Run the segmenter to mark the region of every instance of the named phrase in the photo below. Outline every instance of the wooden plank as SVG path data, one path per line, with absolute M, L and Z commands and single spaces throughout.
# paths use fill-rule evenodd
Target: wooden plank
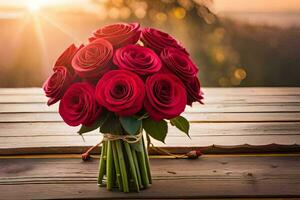
M 42 88 L 32 87 L 27 87 L 25 88 L 0 88 L 0 95 L 4 95 L 19 94 L 27 95 L 38 94 L 42 94 L 43 92 Z
M 219 122 L 237 122 L 235 123 L 242 122 L 299 122 L 300 118 L 300 112 L 293 112 L 287 113 L 283 112 L 277 113 L 276 112 L 272 113 L 265 113 L 261 112 L 253 113 L 250 112 L 246 113 L 231 113 L 227 112 L 221 113 L 214 113 L 206 112 L 208 113 L 196 112 L 185 112 L 181 115 L 185 117 L 192 123 Z M 1 114 L 0 113 L 0 118 L 1 118 Z M 1 123 L 1 119 L 0 120 Z
M 0 95 L 0 103 L 46 103 L 48 99 L 47 97 L 42 94 L 33 94 L 29 95 L 21 94 L 11 94 L 7 95 Z
M 180 147 L 182 151 L 186 151 L 186 147 L 199 148 L 212 145 L 231 146 L 237 146 L 247 144 L 253 146 L 257 146 L 268 145 L 273 143 L 277 144 L 288 145 L 300 144 L 300 122 L 288 122 L 280 123 L 275 123 L 191 123 L 191 128 L 190 135 L 192 140 L 187 137 L 175 128 L 169 125 L 169 130 L 165 145 L 159 142 L 153 141 L 156 146 L 167 148 L 172 152 L 176 152 L 176 149 Z M 78 153 L 83 152 L 83 149 L 94 145 L 102 139 L 101 134 L 96 130 L 85 135 L 85 142 L 76 132 L 79 127 L 70 127 L 62 122 L 55 122 L 37 123 L 0 123 L 0 155 L 13 154 L 36 153 L 51 153 L 59 151 L 61 153 Z M 286 146 L 283 150 L 277 148 L 278 151 L 286 151 Z M 292 145 L 292 149 L 298 151 Z M 254 150 L 250 148 L 248 152 Z
M 62 121 L 62 119 L 58 113 L 3 113 L 5 114 L 0 114 L 0 123 L 4 123 L 23 122 L 58 122 Z
M 278 102 L 276 103 L 285 102 L 299 102 L 300 96 L 300 88 L 253 88 L 204 88 L 203 90 L 205 94 L 205 102 L 208 103 L 241 103 L 274 102 Z M 41 88 L 0 88 L 0 103 L 30 103 L 43 103 L 47 101 L 47 98 L 45 97 Z
M 224 104 L 216 104 L 198 105 L 194 105 L 192 108 L 188 106 L 186 108 L 186 112 L 233 112 L 237 113 L 244 112 L 300 112 L 300 102 L 298 103 L 260 103 L 250 104 L 244 103 L 236 104 L 238 103 Z M 49 107 L 42 103 L 37 103 L 15 104 L 5 103 L 0 105 L 0 113 L 8 113 L 25 112 L 29 113 L 40 112 L 58 112 L 58 104 Z
M 207 95 L 229 95 L 227 94 L 234 95 L 255 95 L 253 96 L 262 95 L 287 95 L 285 96 L 292 95 L 300 95 L 300 91 L 299 87 L 230 87 L 227 88 L 213 87 L 206 88 L 208 87 L 202 89 L 206 96 Z M 0 88 L 0 95 L 21 94 L 27 95 L 38 94 L 42 94 L 43 92 L 41 88 Z
M 160 147 L 160 148 L 170 153 L 183 155 L 193 150 L 197 150 L 201 149 L 201 150 L 205 155 L 214 154 L 239 154 L 244 153 L 242 154 L 257 153 L 261 154 L 272 153 L 300 153 L 300 145 L 282 145 L 276 144 L 262 145 L 258 145 L 254 146 L 252 145 L 245 144 L 241 145 L 226 146 L 218 145 L 211 145 L 198 148 L 198 147 L 179 146 L 175 147 L 165 146 L 167 147 Z M 0 156 L 14 156 L 19 155 L 19 156 L 31 154 L 29 155 L 38 155 L 61 154 L 81 154 L 88 150 L 92 146 L 57 146 L 55 147 L 41 147 L 11 148 L 1 149 Z M 156 149 L 156 148 L 150 147 L 149 152 L 150 155 L 167 155 Z M 92 150 L 91 154 L 97 154 L 101 151 L 101 147 L 97 147 Z
M 153 143 L 155 146 L 162 147 L 174 148 L 181 147 L 190 147 L 199 148 L 212 145 L 213 144 L 215 145 L 230 146 L 247 144 L 254 145 L 265 145 L 274 143 L 278 144 L 289 145 L 300 144 L 300 139 L 299 135 L 282 135 L 244 136 L 224 136 L 221 135 L 217 136 L 194 136 L 190 139 L 182 136 L 173 136 L 167 138 L 164 144 L 153 139 Z M 10 149 L 20 148 L 43 147 L 41 148 L 63 147 L 60 149 L 71 147 L 79 147 L 83 146 L 87 147 L 92 146 L 100 142 L 102 138 L 101 136 L 93 135 L 85 136 L 85 143 L 80 136 L 63 136 L 59 135 L 57 136 L 45 136 L 27 137 L 23 136 L 19 137 L 7 137 L 1 138 L 1 142 L 0 153 L 6 152 Z
M 291 144 L 298 143 L 300 114 L 300 101 L 298 101 L 298 94 L 299 88 L 228 88 L 224 89 L 216 88 L 205 88 L 205 93 L 208 94 L 208 103 L 204 106 L 196 105 L 191 108 L 187 107 L 186 111 L 183 115 L 189 119 L 192 123 L 191 128 L 191 136 L 196 138 L 194 143 L 190 141 L 182 135 L 172 127 L 169 134 L 171 148 L 178 146 L 175 140 L 180 140 L 186 145 L 192 145 L 192 147 L 207 146 L 215 144 L 220 145 L 231 146 L 235 140 L 237 145 L 249 144 L 252 145 L 267 145 L 272 143 L 293 145 Z M 95 144 L 99 137 L 95 132 L 87 136 L 87 143 L 85 143 L 75 134 L 78 128 L 72 128 L 62 123 L 60 117 L 57 112 L 57 105 L 49 108 L 43 103 L 30 103 L 30 98 L 44 98 L 41 93 L 41 89 L 33 88 L 27 89 L 0 89 L 0 101 L 4 102 L 8 100 L 25 98 L 23 103 L 0 103 L 0 135 L 1 139 L 0 143 L 4 148 L 2 152 L 10 152 L 15 148 L 17 153 L 21 153 L 23 146 L 29 149 L 50 147 L 56 149 L 61 147 L 61 145 L 66 145 L 65 149 L 70 149 L 83 148 Z M 57 136 L 66 141 L 56 142 L 55 137 Z M 31 146 L 29 141 L 32 137 L 33 146 Z M 36 147 L 40 139 L 42 144 Z M 54 152 L 50 148 L 48 152 Z M 95 143 L 88 143 L 88 141 L 92 141 Z M 261 141 L 259 136 L 263 136 Z M 72 141 L 77 141 L 72 145 Z M 214 139 L 219 137 L 223 139 Z
M 215 96 L 222 95 L 247 95 L 251 96 L 251 95 L 255 96 L 264 95 L 272 95 L 270 96 L 279 95 L 285 96 L 294 95 L 300 95 L 300 91 L 299 87 L 210 87 L 208 88 L 203 88 L 203 90 L 204 94 L 209 96 L 211 95 Z
M 236 123 L 191 123 L 190 132 L 190 137 L 201 137 L 208 136 L 212 137 L 219 136 L 257 136 L 268 135 L 272 136 L 279 135 L 285 136 L 283 135 L 295 135 L 300 137 L 300 122 L 286 122 L 278 123 L 280 122 L 273 123 L 269 122 L 263 123 Z M 1 140 L 7 137 L 34 137 L 38 136 L 42 137 L 49 136 L 71 136 L 78 137 L 77 131 L 79 130 L 79 127 L 72 127 L 67 125 L 63 122 L 38 122 L 36 123 L 0 123 L 0 136 Z M 168 136 L 186 137 L 187 136 L 174 127 L 169 125 Z M 99 131 L 97 130 L 85 134 L 86 136 L 93 135 L 100 135 Z
M 283 113 L 219 113 L 189 112 L 185 112 L 181 115 L 185 117 L 191 122 L 194 123 L 199 122 L 203 123 L 204 122 L 300 122 L 300 112 Z M 54 113 L 4 113 L 0 114 L 0 123 L 5 123 L 10 122 L 8 123 L 19 122 L 61 122 L 62 120 L 58 113 L 52 112 Z
M 257 134 L 249 135 L 192 135 L 192 140 L 179 134 L 177 135 L 169 135 L 166 140 L 165 144 L 158 142 L 154 140 L 152 141 L 155 146 L 166 149 L 172 153 L 187 153 L 189 150 L 201 148 L 213 145 L 222 146 L 221 148 L 213 148 L 206 153 L 219 152 L 242 152 L 246 153 L 259 151 L 260 152 L 282 152 L 289 151 L 300 152 L 300 139 L 299 135 L 255 135 Z M 1 137 L 0 144 L 0 155 L 25 154 L 65 153 L 83 153 L 84 150 L 98 143 L 102 139 L 101 135 L 88 135 L 84 137 L 86 141 L 83 141 L 81 137 L 74 134 L 73 136 L 69 135 L 52 135 L 40 136 L 42 135 L 32 136 L 6 137 Z M 277 146 L 270 148 L 269 147 L 270 144 L 276 144 Z M 232 150 L 235 146 L 236 150 Z M 286 146 L 280 146 L 282 145 L 288 145 Z
M 300 95 L 290 95 L 286 96 L 282 95 L 256 95 L 258 96 L 242 94 L 238 95 L 227 95 L 217 94 L 213 94 L 211 95 L 206 95 L 204 100 L 205 104 L 218 104 L 223 103 L 221 104 L 234 103 L 263 103 L 272 102 L 276 103 L 293 102 L 300 102 Z M 15 103 L 13 104 L 20 103 L 46 103 L 47 101 L 47 97 L 45 97 L 42 93 L 40 94 L 33 94 L 29 95 L 21 94 L 16 94 L 0 95 L 0 104 L 5 103 Z
M 66 158 L 60 159 L 51 158 L 47 159 L 0 159 L 0 183 L 1 199 L 46 199 L 99 198 L 105 199 L 110 198 L 120 199 L 121 198 L 180 198 L 184 199 L 189 198 L 258 198 L 300 197 L 300 156 L 291 156 L 287 157 L 283 156 L 227 156 L 225 155 L 221 157 L 205 156 L 197 160 L 175 159 L 150 159 L 152 175 L 154 180 L 153 184 L 150 188 L 139 193 L 130 193 L 125 195 L 119 192 L 110 192 L 103 188 L 99 188 L 96 184 L 98 158 L 84 164 L 80 159 L 70 159 Z

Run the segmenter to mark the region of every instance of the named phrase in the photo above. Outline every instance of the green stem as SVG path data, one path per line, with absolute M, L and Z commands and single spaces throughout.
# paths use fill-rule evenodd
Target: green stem
M 112 145 L 112 141 L 108 141 L 107 150 L 107 163 L 106 167 L 107 175 L 107 189 L 110 190 L 112 189 L 113 185 L 113 158 Z
M 142 138 L 143 148 L 144 150 L 145 160 L 147 171 L 148 176 L 149 180 L 149 183 L 152 184 L 152 180 L 150 166 L 148 152 L 147 148 L 145 146 L 144 138 Z
M 116 145 L 119 158 L 120 171 L 121 173 L 123 185 L 123 191 L 125 192 L 129 192 L 129 190 L 127 174 L 126 168 L 125 161 L 123 153 L 121 141 L 120 140 L 116 140 Z
M 129 164 L 132 176 L 136 191 L 139 192 L 139 186 L 136 170 L 136 168 L 133 158 L 130 146 L 131 145 L 126 142 L 124 142 L 125 149 L 127 153 L 128 161 L 129 159 Z
M 141 176 L 143 185 L 146 189 L 147 188 L 149 187 L 149 181 L 147 169 L 145 159 L 145 155 L 143 151 L 141 152 L 137 152 L 137 155 L 138 159 L 141 172 Z M 143 143 L 141 142 L 139 142 L 139 145 L 143 145 Z
M 138 181 L 140 189 L 141 188 L 143 187 L 141 178 L 140 169 L 137 157 L 136 151 L 132 148 L 131 147 L 132 152 L 133 160 L 135 164 Z
M 120 191 L 123 191 L 123 186 L 122 179 L 121 175 L 120 170 L 119 160 L 116 146 L 116 141 L 113 141 L 112 144 L 113 153 L 115 168 L 116 172 L 116 176 L 118 185 Z
M 113 160 L 112 169 L 112 176 L 113 174 L 112 179 L 112 188 L 114 188 L 118 187 L 117 181 L 116 172 L 114 161 L 113 152 L 112 153 L 112 162 Z M 111 146 L 111 151 L 113 151 L 112 147 Z
M 105 173 L 106 167 L 106 160 L 107 146 L 107 142 L 105 142 L 102 144 L 101 151 L 100 159 L 99 168 L 98 183 L 99 186 L 102 185 L 103 179 Z

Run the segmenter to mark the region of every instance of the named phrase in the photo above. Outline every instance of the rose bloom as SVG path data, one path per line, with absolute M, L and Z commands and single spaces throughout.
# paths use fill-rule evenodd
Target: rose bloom
M 198 102 L 202 104 L 203 104 L 202 99 L 203 101 L 203 94 L 201 90 L 201 87 L 199 79 L 197 77 L 193 77 L 190 82 L 186 83 L 185 84 L 186 89 L 187 93 L 187 105 L 189 105 L 191 106 L 193 102 Z
M 170 73 L 157 73 L 148 77 L 145 84 L 146 94 L 144 105 L 145 108 L 151 118 L 158 121 L 164 119 L 171 119 L 180 115 L 184 111 L 187 101 L 186 91 L 184 86 L 180 79 L 175 76 L 174 74 Z
M 185 83 L 189 82 L 190 81 L 197 75 L 198 69 L 196 66 L 189 57 L 181 51 L 177 49 L 173 48 L 165 48 L 161 53 L 161 58 L 164 64 L 168 69 L 168 70 L 172 72 L 178 77 Z
M 104 106 L 108 110 L 115 113 L 120 116 L 129 116 L 134 114 L 141 110 L 144 100 L 145 95 L 145 91 L 144 84 L 140 77 L 132 72 L 124 70 L 112 70 L 105 74 L 99 81 L 96 87 L 96 98 L 100 105 Z
M 137 45 L 128 45 L 121 48 L 117 49 L 113 58 L 113 63 L 119 67 L 121 69 L 133 71 L 138 74 L 143 75 L 147 75 L 152 74 L 160 70 L 162 65 L 161 62 L 160 58 L 155 54 L 155 52 L 148 48 Z
M 43 85 L 43 89 L 45 93 L 46 96 L 49 97 L 47 104 L 49 106 L 55 103 L 60 100 L 64 93 L 71 84 L 74 79 L 74 76 L 69 72 L 65 66 L 57 66 L 53 69 L 55 70 L 53 74 L 45 81 Z
M 180 50 L 186 54 L 189 55 L 185 48 L 182 47 L 177 40 L 167 33 L 161 31 L 153 28 L 144 28 L 142 31 L 140 40 L 144 43 L 145 46 L 150 48 L 154 50 L 156 53 L 160 54 L 160 53 L 164 48 L 168 47 L 172 47 L 176 48 Z
M 72 44 L 60 55 L 54 64 L 54 68 L 56 66 L 64 66 L 70 71 L 68 72 L 73 72 L 72 64 L 71 63 L 74 56 L 77 52 L 77 51 L 83 47 L 83 45 L 81 45 L 78 47 L 77 47 L 73 44 Z
M 62 98 L 60 102 L 59 109 L 59 113 L 64 121 L 71 126 L 77 126 L 81 124 L 88 126 L 94 123 L 101 113 L 102 109 L 97 103 L 95 96 L 95 90 L 94 86 L 88 83 L 75 83 L 68 89 Z
M 93 37 L 89 38 L 90 42 L 98 38 L 102 38 L 107 40 L 115 47 L 113 48 L 118 48 L 128 44 L 136 44 L 140 37 L 140 32 L 141 34 L 139 23 L 117 23 L 115 24 L 107 25 L 101 28 L 100 28 L 93 33 Z
M 113 48 L 111 44 L 107 40 L 103 39 L 97 39 L 82 48 L 77 52 L 72 60 L 72 65 L 75 71 L 80 77 L 85 78 L 97 78 L 101 77 L 104 73 L 110 70 L 111 60 L 111 59 L 113 55 Z

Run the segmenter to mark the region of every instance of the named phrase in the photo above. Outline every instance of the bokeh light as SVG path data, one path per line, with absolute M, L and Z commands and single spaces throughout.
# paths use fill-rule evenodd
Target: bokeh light
M 245 70 L 241 68 L 239 68 L 235 70 L 234 73 L 234 77 L 239 80 L 242 80 L 246 78 L 247 74 Z
M 173 15 L 178 19 L 183 19 L 185 17 L 186 13 L 185 9 L 181 7 L 176 7 L 178 8 L 174 8 L 173 11 Z
M 143 27 L 148 26 L 158 28 L 169 33 L 179 40 L 189 51 L 191 56 L 199 67 L 199 74 L 202 86 L 234 86 L 279 85 L 284 82 L 289 86 L 300 84 L 298 75 L 300 71 L 298 66 L 300 62 L 298 52 L 294 50 L 299 48 L 299 26 L 286 26 L 291 20 L 283 23 L 284 15 L 273 19 L 278 19 L 282 27 L 270 26 L 262 24 L 256 24 L 241 22 L 239 17 L 227 17 L 218 11 L 227 11 L 231 7 L 236 9 L 240 7 L 247 11 L 247 7 L 243 4 L 252 5 L 252 1 L 229 5 L 222 0 L 94 0 L 12 0 L 8 1 L 0 1 L 0 21 L 1 25 L 0 40 L 1 44 L 5 44 L 0 51 L 0 87 L 40 86 L 42 82 L 51 72 L 51 65 L 59 54 L 71 43 L 79 44 L 86 42 L 91 32 L 103 25 L 116 22 L 139 22 Z M 295 10 L 297 6 L 291 6 L 286 3 L 282 2 L 284 12 L 288 12 L 288 8 Z M 271 11 L 275 5 L 269 4 L 264 7 Z M 8 9 L 5 4 L 9 5 L 12 1 L 12 6 Z M 245 16 L 246 11 L 239 14 Z M 28 74 L 35 74 L 35 76 L 28 76 Z M 275 10 L 281 10 L 277 6 Z M 260 3 L 258 7 L 264 6 Z M 257 20 L 262 20 L 258 16 Z

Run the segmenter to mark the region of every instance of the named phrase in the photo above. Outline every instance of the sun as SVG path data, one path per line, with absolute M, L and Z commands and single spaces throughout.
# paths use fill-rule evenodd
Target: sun
M 39 10 L 41 6 L 36 2 L 30 2 L 26 5 L 28 10 L 28 11 L 32 12 L 36 12 L 39 11 Z

